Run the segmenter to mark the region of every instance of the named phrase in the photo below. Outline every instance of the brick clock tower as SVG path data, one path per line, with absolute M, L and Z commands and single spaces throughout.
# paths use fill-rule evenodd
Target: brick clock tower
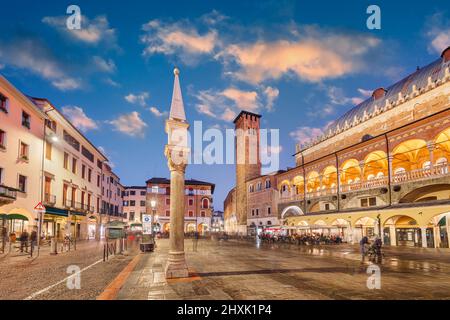
M 246 182 L 250 179 L 257 177 L 261 175 L 260 146 L 260 121 L 261 115 L 245 111 L 241 111 L 234 121 L 236 133 L 235 151 L 236 157 L 236 212 L 238 228 L 238 232 L 246 234 L 247 232 L 247 216 L 248 212 L 247 207 L 247 193 Z

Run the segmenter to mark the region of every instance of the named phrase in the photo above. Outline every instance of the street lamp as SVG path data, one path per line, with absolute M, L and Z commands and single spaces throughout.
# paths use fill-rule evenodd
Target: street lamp
M 154 238 L 155 226 L 155 217 L 156 199 L 155 201 L 154 199 L 150 201 L 150 203 L 152 210 L 152 225 L 151 223 L 152 230 L 152 234 Z

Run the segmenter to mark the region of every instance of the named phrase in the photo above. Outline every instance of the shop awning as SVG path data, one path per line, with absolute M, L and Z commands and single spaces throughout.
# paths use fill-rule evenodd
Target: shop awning
M 8 214 L 6 219 L 11 220 L 21 220 L 26 221 L 30 220 L 25 216 L 20 214 Z
M 67 210 L 63 209 L 56 208 L 52 207 L 46 207 L 46 214 L 59 216 L 66 217 L 68 216 L 68 214 Z
M 130 224 L 130 227 L 142 227 L 143 226 L 142 223 L 134 223 Z

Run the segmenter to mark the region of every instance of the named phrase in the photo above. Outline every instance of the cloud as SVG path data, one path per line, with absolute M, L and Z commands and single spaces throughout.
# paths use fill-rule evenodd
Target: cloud
M 162 54 L 170 56 L 175 56 L 183 62 L 188 65 L 196 64 L 201 56 L 207 54 L 211 54 L 216 46 L 218 41 L 218 36 L 217 31 L 212 29 L 202 34 L 188 21 L 182 21 L 174 23 L 167 23 L 160 20 L 152 20 L 142 26 L 142 30 L 146 33 L 140 37 L 140 40 L 145 46 L 143 53 L 144 56 L 150 56 L 156 54 Z
M 104 78 L 104 82 L 108 84 L 113 87 L 121 87 L 121 84 L 115 81 L 110 78 L 106 78 L 105 80 Z
M 427 18 L 425 25 L 426 32 L 425 33 L 427 38 L 429 42 L 428 47 L 428 52 L 433 53 L 441 54 L 443 50 L 447 48 L 450 44 L 450 20 L 446 18 L 442 12 L 439 12 Z
M 91 20 L 87 16 L 82 16 L 81 25 L 81 30 L 69 30 L 66 25 L 67 16 L 60 16 L 52 17 L 48 16 L 43 18 L 42 22 L 54 28 L 63 34 L 75 40 L 86 44 L 93 45 L 102 44 L 103 47 L 109 47 L 118 49 L 116 31 L 110 27 L 107 17 L 104 15 L 100 15 Z
M 63 114 L 67 117 L 76 128 L 83 132 L 87 132 L 86 131 L 98 129 L 98 127 L 97 123 L 86 115 L 83 109 L 77 106 L 65 106 L 61 109 Z
M 103 58 L 99 56 L 95 56 L 93 57 L 93 61 L 94 65 L 99 69 L 97 70 L 108 73 L 114 73 L 116 70 L 117 69 L 115 64 L 113 60 L 111 59 L 106 60 Z
M 143 138 L 145 135 L 145 129 L 148 125 L 142 120 L 139 113 L 135 111 L 128 114 L 121 114 L 117 119 L 107 122 L 114 126 L 114 129 L 127 135 L 134 137 L 139 137 Z
M 256 111 L 260 108 L 260 104 L 258 100 L 258 93 L 255 91 L 245 91 L 234 88 L 229 88 L 219 93 L 228 99 L 233 101 L 236 106 L 241 109 L 251 111 Z
M 167 115 L 167 112 L 162 112 L 155 107 L 150 107 L 150 109 L 149 109 L 151 113 L 158 117 L 162 117 Z
M 311 140 L 316 138 L 322 135 L 324 131 L 320 128 L 304 126 L 300 127 L 299 127 L 294 131 L 290 132 L 290 136 L 297 142 L 301 144 L 303 144 L 307 143 Z
M 82 81 L 68 76 L 65 70 L 65 64 L 55 57 L 48 47 L 38 40 L 33 38 L 21 38 L 8 43 L 4 43 L 0 41 L 0 59 L 7 65 L 12 67 L 21 69 L 27 72 L 30 72 L 38 76 L 51 82 L 53 86 L 64 91 L 77 89 L 82 87 Z
M 147 92 L 143 92 L 140 94 L 133 94 L 131 93 L 126 96 L 125 95 L 125 100 L 130 103 L 132 104 L 136 104 L 140 105 L 144 107 L 146 106 L 146 101 L 149 97 L 149 93 Z
M 360 88 L 357 89 L 360 94 L 364 97 L 368 98 L 372 96 L 373 91 L 372 90 L 368 90 Z
M 279 93 L 278 89 L 270 87 L 259 87 L 255 90 L 242 90 L 232 86 L 221 91 L 212 89 L 200 91 L 194 95 L 197 101 L 195 106 L 197 111 L 198 112 L 207 116 L 225 121 L 232 121 L 241 110 L 244 110 L 257 113 L 262 111 L 265 109 L 269 110 L 273 107 L 273 103 Z
M 279 40 L 271 41 L 259 40 L 255 42 L 236 44 L 231 44 L 225 47 L 215 58 L 222 60 L 227 69 L 236 79 L 256 84 L 272 79 L 278 79 L 286 75 L 295 75 L 304 81 L 317 82 L 327 79 L 335 78 L 359 71 L 365 67 L 362 61 L 363 56 L 380 44 L 380 40 L 374 37 L 366 35 L 346 34 L 333 33 L 321 30 L 315 27 L 306 26 L 299 28 L 297 39 Z
M 278 98 L 279 94 L 279 90 L 276 88 L 275 88 L 268 86 L 264 91 L 265 96 L 266 94 L 267 103 L 266 108 L 270 111 L 272 110 L 274 105 L 274 101 Z

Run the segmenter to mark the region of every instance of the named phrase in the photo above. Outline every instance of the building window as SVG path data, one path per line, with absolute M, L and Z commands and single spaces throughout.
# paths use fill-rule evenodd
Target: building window
M 75 174 L 77 173 L 77 160 L 78 159 L 74 158 L 72 160 L 72 173 Z
M 20 158 L 23 160 L 28 160 L 29 148 L 30 147 L 26 144 L 22 142 L 20 142 L 19 157 Z
M 367 207 L 376 206 L 376 197 L 371 197 L 369 198 L 364 198 L 360 199 L 361 207 Z
M 330 205 L 331 204 L 327 203 L 325 205 L 325 210 L 328 211 L 330 210 Z
M 249 192 L 253 192 L 254 191 L 254 187 L 255 186 L 251 185 L 249 187 Z
M 26 193 L 27 189 L 27 177 L 22 175 L 19 175 L 18 188 L 20 192 Z
M 147 206 L 146 205 L 146 201 L 145 200 L 141 200 L 140 202 L 140 206 L 143 207 Z
M 270 180 L 266 180 L 265 183 L 265 188 L 267 189 L 271 187 L 271 183 Z
M 51 119 L 46 119 L 45 122 L 45 126 L 54 132 L 56 132 L 56 128 L 57 126 L 56 121 L 50 120 Z
M 188 213 L 189 218 L 190 217 L 193 217 L 194 216 L 193 211 L 190 210 Z
M 88 182 L 91 182 L 92 174 L 92 170 L 90 167 L 88 170 Z
M 159 191 L 158 190 L 158 186 L 152 186 L 151 191 L 151 193 L 158 193 Z
M 170 198 L 166 198 L 165 201 L 166 205 L 170 205 Z
M 131 192 L 130 190 L 130 195 L 133 196 L 137 195 L 136 194 L 136 192 L 132 190 Z
M 100 187 L 100 175 L 97 175 L 97 187 Z
M 254 209 L 251 210 L 251 215 L 254 216 L 255 214 Z
M 261 191 L 262 189 L 262 184 L 263 183 L 259 182 L 257 184 L 257 191 Z
M 9 110 L 8 105 L 8 98 L 4 96 L 4 95 L 0 93 L 0 111 L 5 112 L 3 113 L 8 113 Z
M 206 217 L 206 215 L 205 211 L 201 211 L 201 217 Z
M 78 140 L 77 140 L 73 137 L 67 132 L 64 129 L 63 133 L 63 137 L 66 142 L 73 147 L 76 151 L 80 151 L 80 144 Z
M 256 209 L 256 216 L 259 216 L 259 209 Z
M 52 158 L 52 144 L 48 141 L 47 140 L 45 144 L 46 148 L 46 158 L 47 160 L 51 160 Z
M 2 168 L 0 168 L 0 184 L 4 183 L 3 182 L 3 177 L 4 169 Z
M 140 191 L 140 195 L 143 196 L 147 195 L 146 194 L 146 191 Z
M 271 215 L 271 207 L 268 207 L 267 210 L 267 214 L 270 215 Z
M 85 179 L 86 169 L 86 167 L 83 163 L 82 165 L 82 179 Z
M 0 150 L 5 150 L 6 148 L 6 132 L 2 130 L 0 130 Z
M 31 118 L 29 114 L 24 111 L 22 113 L 22 126 L 27 128 L 30 129 L 31 127 Z
M 168 218 L 170 215 L 170 210 L 166 210 L 166 213 L 165 213 Z
M 93 163 L 94 161 L 94 155 L 88 150 L 83 146 L 82 145 L 81 153 L 89 160 Z
M 130 212 L 129 219 L 130 221 L 134 221 L 135 216 L 135 212 Z
M 127 219 L 128 214 L 126 213 L 128 212 L 124 212 L 123 215 L 124 219 Z
M 204 209 L 208 209 L 209 207 L 209 200 L 206 198 L 205 197 L 202 201 L 202 208 Z
M 188 202 L 189 206 L 192 206 L 193 204 L 193 199 L 189 199 Z
M 67 169 L 68 171 L 69 163 L 69 154 L 65 152 L 64 153 L 64 164 L 63 162 L 64 169 Z
M 133 200 L 130 201 L 130 206 L 133 206 L 133 208 L 136 204 L 137 203 Z

